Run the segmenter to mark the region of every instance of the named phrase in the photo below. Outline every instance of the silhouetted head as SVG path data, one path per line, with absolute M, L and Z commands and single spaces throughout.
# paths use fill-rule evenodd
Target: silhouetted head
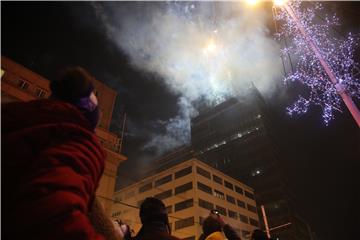
M 55 80 L 50 83 L 50 88 L 52 92 L 51 98 L 61 100 L 72 104 L 76 106 L 84 115 L 89 121 L 92 128 L 95 128 L 99 120 L 100 115 L 99 114 L 98 102 L 97 98 L 94 93 L 93 77 L 84 69 L 80 67 L 73 67 L 67 68 L 61 72 L 59 79 Z
M 266 233 L 258 229 L 255 229 L 252 234 L 251 239 L 252 240 L 267 240 L 269 239 L 266 234 Z
M 208 216 L 203 222 L 202 226 L 204 235 L 207 236 L 215 232 L 221 232 L 222 230 L 222 228 L 221 224 L 218 220 L 211 216 Z
M 140 210 L 140 217 L 142 224 L 148 223 L 151 222 L 162 222 L 168 224 L 168 217 L 166 208 L 164 204 L 161 200 L 151 197 L 145 199 L 141 205 Z

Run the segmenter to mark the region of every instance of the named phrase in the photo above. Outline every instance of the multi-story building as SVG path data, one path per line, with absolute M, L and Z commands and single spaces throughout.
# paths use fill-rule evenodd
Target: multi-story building
M 261 95 L 253 85 L 249 90 L 253 93 L 241 99 L 232 98 L 214 107 L 203 108 L 197 117 L 193 118 L 191 124 L 191 146 L 177 149 L 155 161 L 157 168 L 166 169 L 191 157 L 195 157 L 200 160 L 255 189 L 256 202 L 264 207 L 272 237 L 282 239 L 311 239 L 311 232 L 307 223 L 299 217 L 293 207 L 287 193 L 286 176 L 282 168 L 283 164 L 277 150 L 276 139 L 272 130 L 272 118 L 267 110 L 266 104 Z M 262 211 L 258 211 L 261 228 L 265 230 Z
M 217 209 L 223 217 L 226 223 L 229 223 L 243 238 L 247 240 L 252 230 L 259 227 L 259 222 L 256 203 L 254 199 L 254 190 L 248 186 L 196 159 L 192 158 L 175 165 L 166 169 L 161 168 L 139 181 L 122 189 L 114 194 L 115 204 L 113 205 L 112 216 L 115 219 L 120 219 L 129 225 L 134 232 L 138 232 L 141 226 L 139 215 L 139 208 L 144 199 L 148 197 L 155 197 L 162 200 L 167 207 L 171 227 L 173 235 L 183 239 L 198 239 L 202 232 L 201 223 L 209 214 L 210 210 Z
M 295 212 L 287 193 L 286 175 L 282 167 L 283 165 L 281 157 L 278 150 L 277 143 L 272 124 L 273 120 L 261 95 L 255 87 L 251 85 L 250 90 L 251 94 L 242 99 L 238 99 L 232 98 L 214 107 L 208 108 L 204 110 L 196 117 L 191 122 L 192 145 L 192 150 L 197 158 L 241 181 L 255 189 L 256 200 L 259 205 L 263 205 L 266 212 L 269 228 L 274 229 L 271 231 L 273 238 L 286 239 L 311 239 L 311 233 L 307 225 Z M 262 211 L 258 212 L 262 220 Z M 263 229 L 264 227 L 264 222 L 260 221 Z
M 108 87 L 104 84 L 94 79 L 95 92 L 99 101 L 99 108 L 102 113 L 99 125 L 95 131 L 107 154 L 104 173 L 100 181 L 99 187 L 97 190 L 97 195 L 108 213 L 110 213 L 112 202 L 112 197 L 114 192 L 117 169 L 119 164 L 127 159 L 124 155 L 121 154 L 121 138 L 115 134 L 109 131 L 112 115 L 117 94 L 114 90 Z M 37 99 L 48 98 L 51 94 L 49 87 L 49 80 L 13 61 L 3 56 L 1 58 L 1 102 L 4 103 L 15 101 L 28 101 Z

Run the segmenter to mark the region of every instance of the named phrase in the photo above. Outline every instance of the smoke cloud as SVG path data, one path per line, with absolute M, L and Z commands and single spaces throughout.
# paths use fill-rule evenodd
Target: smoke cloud
M 166 121 L 157 121 L 152 123 L 165 129 L 163 134 L 153 134 L 151 140 L 143 147 L 148 148 L 157 147 L 160 154 L 177 146 L 189 143 L 190 139 L 190 118 L 196 114 L 193 104 L 201 99 L 209 104 L 216 104 L 231 96 L 246 95 L 249 83 L 253 82 L 263 95 L 271 95 L 281 78 L 282 70 L 280 58 L 280 48 L 272 38 L 266 27 L 266 23 L 269 19 L 268 13 L 263 10 L 250 9 L 244 4 L 240 2 L 227 3 L 207 2 L 162 2 L 158 3 L 140 2 L 106 2 L 92 4 L 97 16 L 101 21 L 108 36 L 119 48 L 129 56 L 132 65 L 142 70 L 160 75 L 165 83 L 172 92 L 180 96 L 178 103 L 179 111 L 177 116 Z

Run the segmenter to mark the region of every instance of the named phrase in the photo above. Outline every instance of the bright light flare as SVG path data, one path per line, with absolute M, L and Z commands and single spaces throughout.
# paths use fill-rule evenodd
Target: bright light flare
M 216 44 L 212 42 L 208 44 L 205 48 L 205 52 L 211 53 L 216 51 L 214 50 L 218 49 L 217 48 Z
M 273 2 L 275 6 L 282 6 L 288 1 L 286 0 L 274 0 Z
M 251 5 L 255 5 L 260 1 L 256 0 L 246 0 L 247 4 Z
M 218 51 L 219 45 L 218 47 L 214 40 L 210 40 L 205 46 L 203 49 L 203 52 L 208 55 L 209 54 L 214 54 Z

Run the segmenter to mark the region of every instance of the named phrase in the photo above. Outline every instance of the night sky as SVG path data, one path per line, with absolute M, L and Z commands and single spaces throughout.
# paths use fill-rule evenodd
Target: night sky
M 120 133 L 122 112 L 126 112 L 129 120 L 125 136 L 124 153 L 130 159 L 119 168 L 119 181 L 133 181 L 121 173 L 126 172 L 135 175 L 143 171 L 157 154 L 156 149 L 144 148 L 155 132 L 164 132 L 164 125 L 158 124 L 175 117 L 179 110 L 178 101 L 180 97 L 179 93 L 170 90 L 159 75 L 134 66 L 126 52 L 108 38 L 105 30 L 90 3 L 84 2 L 1 2 L 1 54 L 4 55 L 51 80 L 57 76 L 58 70 L 66 66 L 77 65 L 85 67 L 98 79 L 117 91 L 118 95 L 111 131 Z M 308 222 L 319 239 L 355 239 L 360 225 L 360 189 L 359 167 L 360 163 L 359 136 L 358 128 L 348 112 L 336 115 L 336 119 L 327 127 L 322 122 L 320 110 L 315 107 L 306 115 L 290 118 L 285 112 L 285 107 L 291 104 L 298 94 L 298 87 L 291 87 L 266 98 L 276 120 L 272 125 L 277 133 L 282 157 L 287 161 L 286 167 L 291 198 L 297 210 Z M 326 2 L 325 7 L 330 11 L 336 11 L 343 25 L 338 30 L 340 34 L 347 31 L 360 32 L 360 2 Z M 135 4 L 118 2 L 116 7 L 131 12 Z M 136 3 L 138 9 L 143 4 L 146 9 L 151 9 L 151 3 Z M 141 20 L 141 13 L 136 17 Z

